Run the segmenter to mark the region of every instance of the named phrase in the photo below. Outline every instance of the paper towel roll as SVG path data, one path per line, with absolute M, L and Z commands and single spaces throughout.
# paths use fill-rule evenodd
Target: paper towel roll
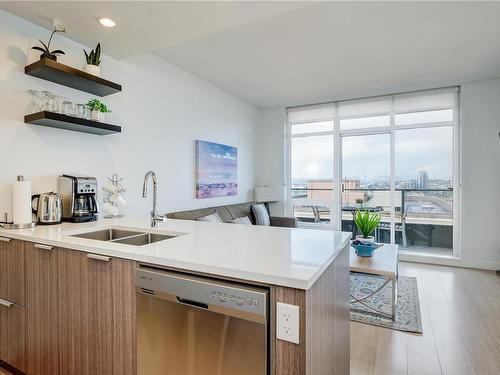
M 28 181 L 24 181 L 23 176 L 18 176 L 17 181 L 13 185 L 13 220 L 14 224 L 27 224 L 32 222 L 31 194 L 31 183 Z

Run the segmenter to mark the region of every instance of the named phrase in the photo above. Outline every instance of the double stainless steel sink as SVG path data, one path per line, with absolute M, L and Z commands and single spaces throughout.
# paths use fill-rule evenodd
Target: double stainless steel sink
M 74 237 L 96 240 L 137 246 L 141 246 L 173 238 L 178 236 L 181 234 L 170 234 L 152 233 L 137 231 L 127 230 L 116 228 L 111 228 L 102 230 L 71 235 Z

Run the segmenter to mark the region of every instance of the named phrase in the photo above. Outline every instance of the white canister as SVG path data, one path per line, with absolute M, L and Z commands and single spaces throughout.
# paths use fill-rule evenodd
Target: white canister
M 31 184 L 29 181 L 25 181 L 22 175 L 17 177 L 17 181 L 13 185 L 13 220 L 14 224 L 28 224 L 32 222 L 31 192 Z

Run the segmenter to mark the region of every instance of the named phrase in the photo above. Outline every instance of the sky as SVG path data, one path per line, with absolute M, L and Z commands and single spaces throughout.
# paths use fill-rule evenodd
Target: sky
M 438 127 L 434 128 L 403 130 L 397 130 L 395 138 L 395 151 L 396 179 L 415 179 L 419 170 L 426 170 L 430 179 L 451 179 L 453 168 L 453 127 Z M 358 178 L 367 180 L 390 175 L 390 139 L 388 134 L 344 137 L 342 143 L 342 162 L 343 178 Z M 292 138 L 292 178 L 308 179 L 321 178 L 333 178 L 333 136 L 329 135 Z

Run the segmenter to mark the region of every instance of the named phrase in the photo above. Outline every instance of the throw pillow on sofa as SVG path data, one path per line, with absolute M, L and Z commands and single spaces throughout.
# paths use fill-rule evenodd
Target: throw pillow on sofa
M 252 223 L 249 217 L 247 216 L 243 217 L 242 217 L 231 220 L 230 223 L 238 224 L 251 225 L 252 225 Z
M 270 226 L 270 219 L 269 214 L 264 204 L 254 204 L 251 206 L 255 219 L 255 224 L 257 225 L 266 226 Z
M 197 221 L 211 222 L 222 223 L 224 222 L 218 213 L 219 212 L 215 212 L 211 214 L 206 216 L 196 218 Z

